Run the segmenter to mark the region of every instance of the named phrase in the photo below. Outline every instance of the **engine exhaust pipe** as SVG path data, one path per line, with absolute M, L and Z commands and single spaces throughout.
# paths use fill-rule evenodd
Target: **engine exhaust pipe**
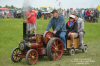
M 25 22 L 23 22 L 23 39 L 25 39 L 27 34 L 27 23 Z

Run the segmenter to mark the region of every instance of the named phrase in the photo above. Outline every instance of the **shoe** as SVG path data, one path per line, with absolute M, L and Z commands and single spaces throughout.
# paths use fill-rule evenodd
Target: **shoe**
M 79 47 L 80 49 L 84 49 L 84 45 L 80 45 Z
M 64 49 L 64 51 L 66 50 L 68 49 Z

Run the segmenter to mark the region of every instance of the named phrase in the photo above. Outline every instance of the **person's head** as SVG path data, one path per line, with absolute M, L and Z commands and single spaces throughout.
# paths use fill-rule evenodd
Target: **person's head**
M 59 16 L 59 14 L 57 10 L 53 10 L 52 13 L 54 18 L 58 18 Z
M 75 18 L 75 15 L 70 15 L 69 17 L 69 21 L 72 22 L 74 22 Z
M 32 12 L 31 8 L 28 12 Z
M 75 21 L 77 21 L 79 17 L 78 15 L 75 15 Z

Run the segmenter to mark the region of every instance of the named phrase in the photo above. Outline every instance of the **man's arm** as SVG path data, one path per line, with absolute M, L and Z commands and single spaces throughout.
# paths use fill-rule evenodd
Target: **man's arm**
M 84 29 L 84 20 L 81 20 L 81 25 L 80 23 L 81 26 L 79 30 L 79 32 L 83 31 Z

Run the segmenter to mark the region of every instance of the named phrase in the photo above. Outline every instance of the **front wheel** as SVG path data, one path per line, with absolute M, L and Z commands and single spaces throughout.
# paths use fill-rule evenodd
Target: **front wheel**
M 26 60 L 29 65 L 36 64 L 38 60 L 38 53 L 35 49 L 31 49 L 27 52 L 26 56 Z
M 17 63 L 18 61 L 19 63 L 22 59 L 20 56 L 22 53 L 20 49 L 19 48 L 15 48 L 12 53 L 11 58 L 12 61 Z
M 62 56 L 64 52 L 64 45 L 62 41 L 58 38 L 51 38 L 48 43 L 47 46 L 46 50 L 47 48 L 47 55 L 50 60 L 54 60 L 55 61 L 61 59 Z

